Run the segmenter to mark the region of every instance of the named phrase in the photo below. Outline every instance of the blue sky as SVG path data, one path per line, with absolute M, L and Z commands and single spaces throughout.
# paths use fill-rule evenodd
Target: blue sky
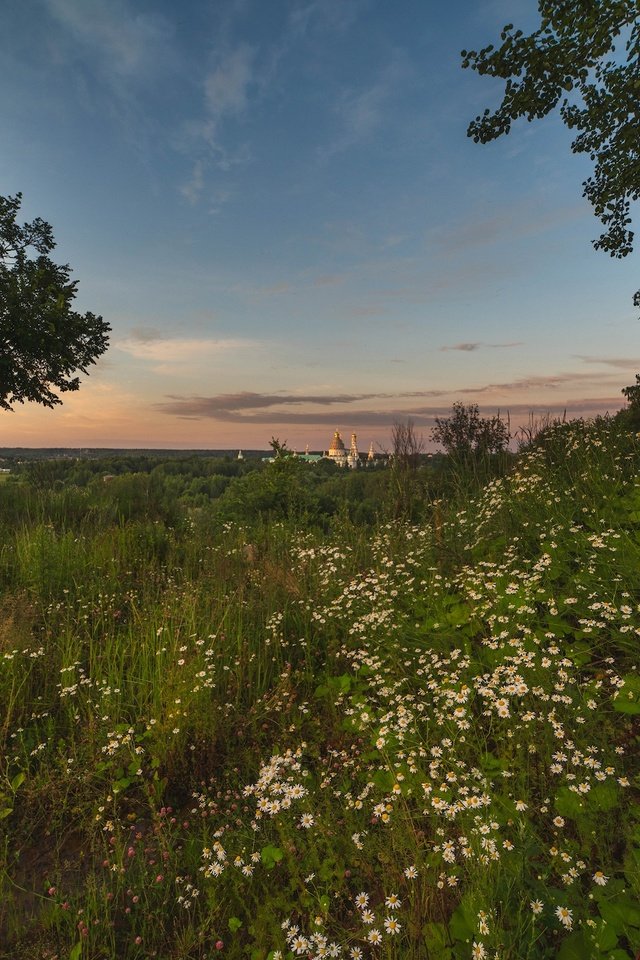
M 53 225 L 59 260 L 70 263 L 79 284 L 77 308 L 102 314 L 113 327 L 111 347 L 79 389 L 53 411 L 31 405 L 3 415 L 1 445 L 264 448 L 273 434 L 297 447 L 326 448 L 335 428 L 357 432 L 361 446 L 388 445 L 392 422 L 410 417 L 427 439 L 434 416 L 446 415 L 455 400 L 479 404 L 482 412 L 509 411 L 513 424 L 547 411 L 586 416 L 623 406 L 620 390 L 640 371 L 634 257 L 617 262 L 591 248 L 600 227 L 580 193 L 590 165 L 570 153 L 570 135 L 556 118 L 515 127 L 508 138 L 483 147 L 466 138 L 467 122 L 500 99 L 500 85 L 460 68 L 460 50 L 492 43 L 507 20 L 525 29 L 535 22 L 536 4 L 527 0 L 453 0 L 449 4 L 374 0 L 25 0 L 5 4 L 0 38 L 0 105 L 4 140 L 0 157 L 0 194 L 23 193 L 24 219 L 41 216 Z

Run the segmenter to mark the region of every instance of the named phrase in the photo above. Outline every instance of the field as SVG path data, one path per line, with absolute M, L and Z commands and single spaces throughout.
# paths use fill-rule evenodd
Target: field
M 286 510 L 265 520 L 254 495 L 268 483 L 272 503 L 282 500 L 267 470 L 237 478 L 207 507 L 209 494 L 177 504 L 138 474 L 80 486 L 23 478 L 0 484 L 0 866 L 0 957 L 10 960 L 174 960 L 320 958 L 559 960 L 628 960 L 640 952 L 640 638 L 640 442 L 619 420 L 557 424 L 484 484 L 453 475 L 438 484 L 418 470 L 393 501 L 394 472 L 376 475 L 380 510 L 310 510 L 298 469 L 276 466 L 292 493 Z

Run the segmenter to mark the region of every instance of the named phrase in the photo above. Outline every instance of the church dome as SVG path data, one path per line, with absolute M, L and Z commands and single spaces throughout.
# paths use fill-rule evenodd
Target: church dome
M 343 441 L 338 430 L 336 430 L 332 441 L 329 448 L 329 452 L 336 452 L 345 450 L 345 446 Z

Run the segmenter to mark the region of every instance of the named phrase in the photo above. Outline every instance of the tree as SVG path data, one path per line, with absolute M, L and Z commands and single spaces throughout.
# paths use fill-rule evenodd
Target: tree
M 628 403 L 628 407 L 619 411 L 618 416 L 622 422 L 626 424 L 629 428 L 637 432 L 640 428 L 640 374 L 635 374 L 635 384 L 623 388 L 621 392 L 625 397 Z
M 392 430 L 392 454 L 393 462 L 399 464 L 403 470 L 417 469 L 424 446 L 423 440 L 416 435 L 413 420 L 409 419 L 405 422 L 395 421 Z
M 293 451 L 288 448 L 286 440 L 281 442 L 279 439 L 272 436 L 272 438 L 269 444 L 273 451 L 274 458 L 279 459 L 289 457 L 293 455 Z
M 637 0 L 538 0 L 539 28 L 527 36 L 509 24 L 502 29 L 500 48 L 490 45 L 479 51 L 462 51 L 462 67 L 506 81 L 502 103 L 493 113 L 488 109 L 469 124 L 467 134 L 477 142 L 486 143 L 510 132 L 512 122 L 523 117 L 530 121 L 547 115 L 560 105 L 560 114 L 567 127 L 578 132 L 572 144 L 573 153 L 586 153 L 594 163 L 594 173 L 583 184 L 583 193 L 606 229 L 594 243 L 594 247 L 622 259 L 632 251 L 634 234 L 630 228 L 630 203 L 640 197 L 640 6 Z M 640 307 L 640 290 L 633 299 Z
M 416 474 L 424 446 L 422 438 L 417 436 L 412 419 L 405 422 L 395 421 L 392 431 L 392 450 L 389 475 L 392 492 L 392 510 L 395 518 L 405 517 L 410 518 L 417 501 L 421 495 L 421 491 Z
M 627 400 L 630 407 L 636 411 L 640 411 L 640 375 L 636 374 L 635 377 L 635 384 L 623 388 L 621 392 Z
M 446 452 L 452 459 L 462 463 L 467 463 L 475 459 L 479 459 L 488 454 L 497 454 L 506 450 L 510 437 L 509 426 L 498 415 L 488 418 L 481 418 L 478 405 L 466 405 L 459 402 L 453 404 L 453 415 L 448 418 L 435 417 L 435 425 L 431 432 L 433 441 L 442 445 Z
M 23 196 L 19 193 L 13 197 L 0 197 L 0 409 L 11 410 L 16 402 L 32 401 L 51 407 L 62 402 L 53 389 L 63 392 L 77 390 L 80 382 L 76 372 L 87 374 L 87 367 L 107 350 L 109 326 L 101 317 L 88 312 L 83 315 L 71 309 L 77 288 L 77 281 L 70 281 L 70 266 L 55 264 L 48 256 L 55 247 L 51 225 L 39 218 L 19 226 L 16 220 Z

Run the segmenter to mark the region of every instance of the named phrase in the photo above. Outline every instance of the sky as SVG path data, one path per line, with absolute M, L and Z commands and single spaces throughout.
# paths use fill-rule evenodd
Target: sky
M 580 187 L 591 166 L 570 152 L 571 135 L 556 117 L 515 125 L 509 136 L 489 145 L 477 145 L 465 135 L 469 121 L 500 102 L 500 83 L 460 68 L 460 51 L 493 43 L 506 21 L 526 30 L 537 22 L 534 0 L 395 0 L 109 0 L 5 0 L 0 33 L 0 195 L 23 194 L 22 220 L 41 217 L 54 226 L 56 261 L 70 264 L 78 287 L 75 309 L 101 314 L 112 326 L 110 349 L 55 410 L 30 403 L 0 414 L 0 446 L 266 449 L 273 435 L 295 449 L 326 449 L 336 428 L 347 441 L 355 430 L 360 448 L 388 448 L 393 423 L 411 419 L 428 446 L 434 417 L 448 416 L 454 402 L 479 405 L 482 415 L 509 415 L 512 427 L 547 414 L 588 417 L 624 406 L 620 390 L 640 372 L 635 257 L 615 261 L 591 246 L 601 231 Z

